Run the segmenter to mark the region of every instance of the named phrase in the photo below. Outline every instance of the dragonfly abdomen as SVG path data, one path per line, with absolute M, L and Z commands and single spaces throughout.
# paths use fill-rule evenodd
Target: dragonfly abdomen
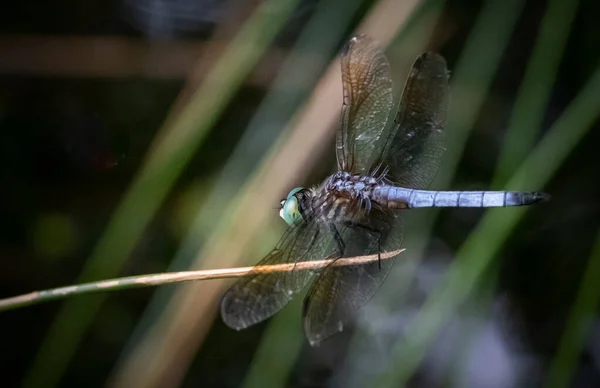
M 393 186 L 380 186 L 373 191 L 373 200 L 386 207 L 393 209 L 435 207 L 497 207 L 520 206 L 528 205 L 548 199 L 547 194 L 538 192 L 494 191 L 440 191 L 416 190 Z

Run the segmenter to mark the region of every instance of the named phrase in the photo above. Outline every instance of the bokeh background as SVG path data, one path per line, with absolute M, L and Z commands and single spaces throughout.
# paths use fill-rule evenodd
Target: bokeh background
M 341 102 L 338 51 L 356 31 L 368 33 L 384 45 L 393 69 L 397 99 L 412 61 L 424 49 L 444 54 L 452 72 L 446 160 L 432 187 L 439 189 L 493 189 L 544 190 L 552 195 L 551 202 L 526 209 L 454 209 L 407 211 L 405 251 L 382 289 L 343 332 L 313 349 L 304 338 L 300 324 L 301 296 L 269 321 L 238 333 L 226 327 L 218 316 L 218 300 L 230 282 L 223 280 L 85 295 L 0 313 L 0 386 L 7 387 L 499 387 L 600 387 L 600 323 L 597 312 L 600 295 L 600 185 L 598 151 L 600 144 L 600 3 L 593 0 L 319 0 L 119 0 L 86 2 L 46 0 L 6 3 L 0 13 L 0 299 L 41 289 L 123 276 L 189 269 L 227 268 L 255 263 L 274 246 L 285 227 L 275 209 L 291 188 L 318 183 L 335 168 L 333 138 Z

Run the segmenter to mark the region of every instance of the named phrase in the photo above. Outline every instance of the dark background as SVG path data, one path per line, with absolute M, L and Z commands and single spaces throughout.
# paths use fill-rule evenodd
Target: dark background
M 185 58 L 170 71 L 132 71 L 136 65 L 124 63 L 121 73 L 101 70 L 68 74 L 83 57 L 63 57 L 68 66 L 57 70 L 40 63 L 32 69 L 14 66 L 12 54 L 38 61 L 35 50 L 54 38 L 77 53 L 77 45 L 70 46 L 68 38 L 108 37 L 144 47 L 209 41 L 226 8 L 219 1 L 173 2 L 168 14 L 162 7 L 151 8 L 152 1 L 27 1 L 4 4 L 0 13 L 0 298 L 73 283 L 142 163 L 154 136 L 184 84 L 185 70 L 194 62 Z M 496 262 L 499 276 L 493 292 L 503 304 L 499 317 L 502 342 L 517 354 L 527 354 L 529 362 L 521 364 L 519 386 L 541 386 L 556 351 L 600 226 L 599 130 L 597 121 L 543 190 L 552 195 L 552 202 L 532 208 L 509 240 Z M 263 76 L 251 76 L 222 115 L 151 222 L 121 276 L 165 271 L 178 247 L 187 221 L 182 221 L 177 205 L 193 186 L 193 196 L 201 196 L 230 155 L 271 84 L 281 62 L 275 61 Z M 526 1 L 462 157 L 453 185 L 458 188 L 487 188 L 502 146 L 503 134 L 547 5 L 546 1 Z M 104 386 L 154 289 L 141 289 L 112 293 L 84 338 L 59 385 L 67 387 Z M 542 125 L 541 137 L 586 84 L 600 61 L 600 2 L 580 1 Z M 183 386 L 240 387 L 263 332 L 264 324 L 235 334 L 217 319 L 186 375 Z M 2 386 L 20 386 L 62 302 L 53 302 L 0 314 L 0 358 Z M 452 70 L 482 6 L 480 1 L 450 0 L 444 3 L 442 18 L 452 24 L 439 23 L 433 35 L 443 40 L 440 50 Z M 324 362 L 305 342 L 286 385 L 305 388 L 337 383 L 349 337 L 345 333 L 335 340 L 335 352 Z M 591 325 L 581 333 L 585 342 L 577 359 L 570 387 L 600 386 L 600 347 L 597 314 L 585 318 Z M 479 211 L 444 210 L 436 223 L 433 242 L 442 243 L 448 252 L 458 250 L 481 215 Z M 315 10 L 317 1 L 304 1 L 273 45 L 285 55 Z M 414 386 L 461 386 L 427 379 L 428 364 L 412 380 Z M 348 30 L 348 35 L 373 4 L 365 0 Z M 317 183 L 331 168 L 315 167 L 309 183 Z M 499 365 L 490 360 L 489 369 Z

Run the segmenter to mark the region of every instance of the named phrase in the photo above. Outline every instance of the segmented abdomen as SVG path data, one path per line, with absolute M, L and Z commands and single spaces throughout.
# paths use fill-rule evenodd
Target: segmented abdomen
M 544 200 L 548 198 L 547 194 L 536 192 L 496 191 L 439 191 L 417 190 L 393 186 L 384 185 L 374 188 L 372 199 L 380 204 L 381 206 L 393 209 L 411 208 L 434 207 L 500 207 L 529 205 Z

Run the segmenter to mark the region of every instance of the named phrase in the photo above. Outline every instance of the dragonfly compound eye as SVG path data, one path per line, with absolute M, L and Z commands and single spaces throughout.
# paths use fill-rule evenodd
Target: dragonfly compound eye
M 282 207 L 279 213 L 281 218 L 285 220 L 288 225 L 293 225 L 296 220 L 301 216 L 299 209 L 299 205 L 298 198 L 294 195 L 299 192 L 303 188 L 299 187 L 290 191 L 286 200 L 282 201 Z

